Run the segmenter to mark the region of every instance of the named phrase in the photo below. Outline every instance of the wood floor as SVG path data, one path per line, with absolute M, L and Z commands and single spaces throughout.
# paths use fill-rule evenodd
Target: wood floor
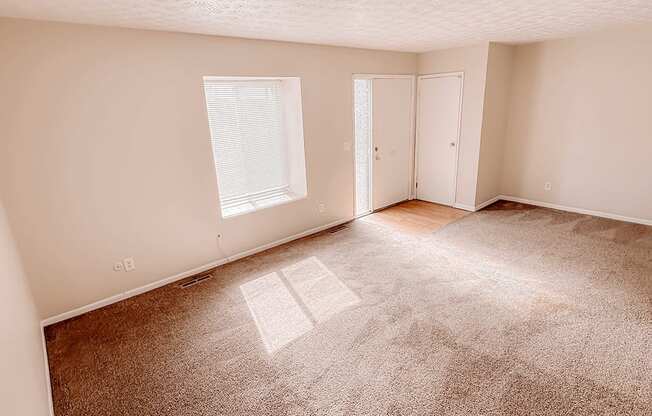
M 442 227 L 463 217 L 469 213 L 462 210 L 428 202 L 416 200 L 410 200 L 363 217 L 359 220 L 389 227 L 401 232 L 418 235 L 427 235 Z

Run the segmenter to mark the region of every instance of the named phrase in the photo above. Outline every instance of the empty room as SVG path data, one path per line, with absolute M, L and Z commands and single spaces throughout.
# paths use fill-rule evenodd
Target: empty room
M 652 2 L 648 0 L 360 1 L 318 0 L 0 0 L 0 414 L 10 416 L 493 415 L 652 415 Z

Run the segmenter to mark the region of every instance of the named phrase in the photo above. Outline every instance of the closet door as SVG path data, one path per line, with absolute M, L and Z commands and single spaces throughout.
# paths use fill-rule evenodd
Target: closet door
M 420 77 L 419 85 L 417 125 L 417 199 L 451 206 L 455 203 L 457 168 L 460 127 L 462 91 L 462 75 L 455 74 L 443 76 L 428 76 Z
M 373 79 L 372 90 L 372 163 L 373 170 L 372 191 L 373 209 L 379 209 L 409 199 L 410 191 L 410 171 L 412 122 L 413 78 L 379 78 Z

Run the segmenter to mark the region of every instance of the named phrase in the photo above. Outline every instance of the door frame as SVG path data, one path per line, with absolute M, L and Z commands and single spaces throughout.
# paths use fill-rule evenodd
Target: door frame
M 414 199 L 416 194 L 414 194 L 416 173 L 415 163 L 416 157 L 416 118 L 417 76 L 413 74 L 383 74 L 353 73 L 351 81 L 352 113 L 353 141 L 352 145 L 353 175 L 354 182 L 353 191 L 353 218 L 361 217 L 382 209 L 387 207 L 373 208 L 373 176 L 374 154 L 373 149 L 374 145 L 373 130 L 373 104 L 370 114 L 371 138 L 370 155 L 370 176 L 369 181 L 370 185 L 369 194 L 371 210 L 367 213 L 355 214 L 357 196 L 355 182 L 355 154 L 356 150 L 355 143 L 355 93 L 353 81 L 357 79 L 370 80 L 372 85 L 370 93 L 370 101 L 373 103 L 373 79 L 409 79 L 411 84 L 410 115 L 410 130 L 409 134 L 410 140 L 408 152 L 412 157 L 408 158 L 410 162 L 408 180 L 408 200 Z
M 455 206 L 457 203 L 457 185 L 459 173 L 459 159 L 461 143 L 461 137 L 464 96 L 464 71 L 455 71 L 451 72 L 437 73 L 421 75 L 417 77 L 417 92 L 416 124 L 415 147 L 413 166 L 414 166 L 413 191 L 413 198 L 417 198 L 418 166 L 420 127 L 420 119 L 421 101 L 420 97 L 421 91 L 421 84 L 422 80 L 434 78 L 455 77 L 460 78 L 460 100 L 458 114 L 457 140 L 455 162 L 454 185 L 454 192 L 452 204 L 449 206 Z

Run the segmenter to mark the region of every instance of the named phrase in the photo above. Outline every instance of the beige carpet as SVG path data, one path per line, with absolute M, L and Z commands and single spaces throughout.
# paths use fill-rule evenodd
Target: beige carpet
M 499 203 L 486 210 L 468 216 L 426 237 L 403 235 L 379 225 L 359 221 L 336 233 L 322 233 L 219 268 L 214 278 L 185 289 L 171 285 L 46 329 L 56 415 L 652 415 L 652 228 L 509 203 Z

